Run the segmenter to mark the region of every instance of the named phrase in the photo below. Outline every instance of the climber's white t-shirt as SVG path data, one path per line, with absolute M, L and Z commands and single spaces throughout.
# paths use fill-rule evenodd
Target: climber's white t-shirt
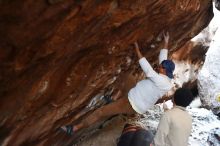
M 128 94 L 128 98 L 130 103 L 132 107 L 137 113 L 142 114 L 144 113 L 155 104 L 157 100 L 167 93 L 173 86 L 172 82 L 171 84 L 171 79 L 166 76 L 167 75 L 159 74 L 155 71 L 153 69 L 145 57 L 144 57 L 139 60 L 139 63 L 141 67 L 145 74 L 146 74 L 147 78 L 138 82 L 135 87 L 130 90 Z M 160 52 L 159 59 L 159 63 L 163 62 L 162 61 L 167 59 L 168 51 L 167 49 L 162 49 Z

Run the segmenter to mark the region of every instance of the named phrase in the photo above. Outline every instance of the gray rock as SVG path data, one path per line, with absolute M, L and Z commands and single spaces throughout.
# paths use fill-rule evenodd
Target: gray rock
M 211 130 L 209 135 L 207 141 L 209 144 L 209 145 L 214 146 L 220 146 L 220 128 L 216 128 Z

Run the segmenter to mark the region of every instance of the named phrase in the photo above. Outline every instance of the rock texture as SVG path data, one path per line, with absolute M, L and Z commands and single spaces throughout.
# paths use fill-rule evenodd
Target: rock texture
M 66 136 L 57 129 L 62 125 L 77 122 L 82 119 L 93 109 L 103 104 L 91 103 L 93 97 L 100 98 L 106 93 L 110 94 L 113 89 L 121 88 L 126 97 L 126 92 L 137 80 L 141 78 L 137 62 L 131 43 L 138 40 L 144 54 L 151 63 L 156 63 L 158 53 L 163 44 L 161 34 L 162 30 L 169 31 L 171 36 L 170 49 L 171 53 L 181 48 L 182 45 L 201 31 L 209 22 L 213 16 L 211 0 L 174 0 L 170 1 L 160 0 L 140 0 L 136 1 L 130 0 L 125 1 L 117 0 L 105 0 L 107 1 L 93 0 L 76 1 L 70 0 L 28 0 L 24 1 L 14 0 L 0 0 L 0 102 L 0 145 L 7 146 L 52 145 L 56 146 L 60 145 L 64 146 L 74 143 L 76 138 L 71 138 Z
M 220 0 L 214 0 L 215 4 L 215 6 L 219 11 L 220 9 Z
M 209 135 L 208 140 L 206 141 L 208 141 L 210 145 L 220 145 L 220 128 L 214 128 L 216 129 L 212 129 L 210 134 Z
M 204 107 L 205 107 L 212 110 L 215 114 L 220 116 L 220 103 L 218 98 L 220 94 L 220 90 L 219 86 L 220 82 L 219 71 L 220 64 L 219 63 L 220 59 L 220 55 L 219 53 L 220 49 L 220 45 L 219 40 L 220 34 L 219 23 L 220 13 L 218 10 L 214 9 L 214 14 L 215 16 L 210 23 L 207 28 L 206 28 L 198 35 L 194 38 L 192 40 L 194 43 L 204 45 L 202 46 L 210 47 L 205 55 L 205 60 L 202 67 L 199 72 L 198 77 L 198 86 L 200 97 Z
M 220 44 L 218 40 L 220 36 L 220 29 L 218 28 L 212 42 L 211 41 L 210 47 L 207 53 L 206 54 L 206 60 L 200 72 L 198 77 L 199 81 L 199 87 L 201 99 L 204 105 L 210 108 L 215 114 L 220 116 L 220 103 L 219 99 L 220 93 L 220 86 L 219 88 L 220 81 L 219 76 L 219 72 L 220 62 L 219 64 L 220 58 L 220 52 L 219 54 L 220 48 Z

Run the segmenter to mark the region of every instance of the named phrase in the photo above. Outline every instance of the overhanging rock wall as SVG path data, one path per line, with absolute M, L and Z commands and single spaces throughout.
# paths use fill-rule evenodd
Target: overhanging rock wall
M 28 0 L 24 1 L 16 0 L 0 0 L 0 7 L 0 105 L 0 143 L 5 146 L 20 145 L 28 146 L 29 145 L 68 145 L 73 143 L 73 139 L 56 130 L 61 126 L 72 122 L 76 122 L 84 116 L 89 111 L 86 107 L 94 96 L 99 97 L 104 92 L 112 89 L 121 88 L 126 97 L 126 92 L 130 86 L 134 85 L 132 81 L 138 80 L 141 72 L 138 68 L 137 59 L 131 44 L 137 39 L 144 54 L 151 63 L 156 63 L 159 51 L 163 44 L 161 32 L 164 30 L 170 32 L 171 37 L 170 48 L 170 52 L 176 51 L 186 42 L 202 30 L 209 22 L 213 16 L 211 0 L 174 0 L 170 1 L 162 0 L 137 0 L 139 1 L 129 0 L 125 1 L 119 0 L 86 0 L 82 1 L 74 0 Z

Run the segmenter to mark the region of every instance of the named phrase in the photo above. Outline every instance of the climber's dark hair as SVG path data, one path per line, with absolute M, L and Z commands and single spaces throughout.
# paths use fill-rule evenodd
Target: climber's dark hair
M 193 101 L 194 97 L 190 89 L 186 88 L 179 88 L 179 90 L 178 88 L 174 94 L 174 98 L 173 99 L 176 105 L 179 106 L 186 107 Z

